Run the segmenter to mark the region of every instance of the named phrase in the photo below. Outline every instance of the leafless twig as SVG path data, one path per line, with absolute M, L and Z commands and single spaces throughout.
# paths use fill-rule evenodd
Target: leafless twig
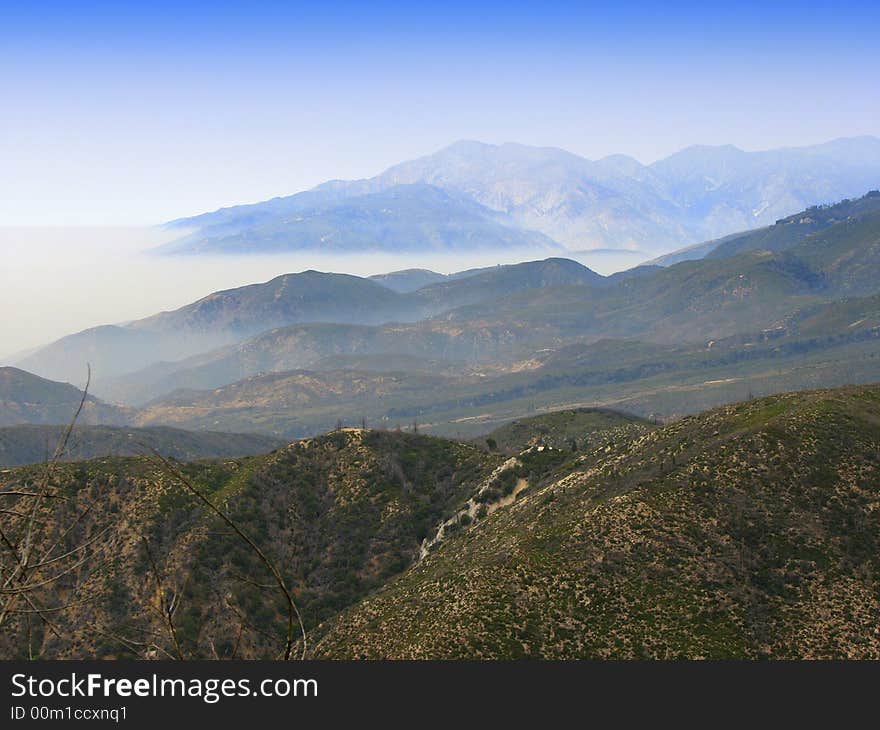
M 156 450 L 151 448 L 150 450 L 156 460 L 170 476 L 183 486 L 185 490 L 194 496 L 212 512 L 216 515 L 244 542 L 248 545 L 270 572 L 279 590 L 283 595 L 288 608 L 288 620 L 286 644 L 283 654 L 284 661 L 290 659 L 295 641 L 296 625 L 298 622 L 303 644 L 301 657 L 305 659 L 307 648 L 307 638 L 305 628 L 298 608 L 280 572 L 274 563 L 267 557 L 263 551 L 226 513 L 215 505 L 176 467 Z

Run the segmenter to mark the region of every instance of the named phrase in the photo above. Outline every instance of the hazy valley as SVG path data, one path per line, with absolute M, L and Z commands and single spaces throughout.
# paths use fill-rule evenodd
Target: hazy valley
M 537 251 L 533 260 L 449 271 L 409 268 L 364 276 L 306 270 L 219 291 L 148 316 L 79 331 L 25 353 L 0 370 L 0 490 L 3 530 L 13 546 L 26 539 L 42 555 L 20 594 L 36 608 L 6 610 L 0 648 L 6 657 L 276 658 L 286 652 L 316 658 L 480 658 L 879 657 L 878 636 L 865 629 L 878 613 L 880 395 L 880 197 L 871 138 L 771 153 L 692 149 L 647 167 L 617 156 L 593 163 L 557 150 L 462 143 L 369 180 L 323 185 L 307 193 L 176 222 L 182 234 L 157 256 L 185 268 L 207 253 L 307 248 L 317 235 L 339 248 L 414 249 Z M 573 246 L 640 246 L 661 257 L 633 268 L 601 275 L 568 255 Z M 760 213 L 747 212 L 770 192 L 779 193 Z M 802 203 L 841 189 L 831 204 Z M 797 174 L 799 196 L 785 192 L 788 176 Z
M 647 265 L 604 277 L 564 257 L 472 270 L 449 276 L 426 271 L 408 271 L 369 278 L 310 271 L 278 277 L 265 283 L 218 292 L 184 307 L 124 325 L 101 327 L 72 335 L 26 356 L 19 366 L 51 380 L 77 382 L 91 363 L 93 379 L 84 422 L 260 433 L 289 439 L 324 432 L 338 422 L 392 427 L 417 421 L 428 432 L 453 436 L 479 433 L 506 419 L 571 406 L 607 406 L 665 420 L 752 395 L 877 380 L 878 314 L 876 275 L 880 246 L 880 196 L 873 192 L 861 198 L 806 210 L 766 227 L 704 247 L 702 258 L 687 258 L 667 266 Z M 47 395 L 41 405 L 31 404 L 21 383 L 22 404 L 8 398 L 6 422 L 56 423 L 76 397 L 75 388 L 58 385 L 60 412 Z

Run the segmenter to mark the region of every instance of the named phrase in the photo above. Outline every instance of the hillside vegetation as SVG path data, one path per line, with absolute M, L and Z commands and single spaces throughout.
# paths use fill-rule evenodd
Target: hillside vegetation
M 507 509 L 497 511 L 461 534 L 450 538 L 409 571 L 323 627 L 313 656 L 324 658 L 678 658 L 683 657 L 880 658 L 880 633 L 876 630 L 880 596 L 876 579 L 880 558 L 880 386 L 785 395 L 722 408 L 584 454 L 571 472 L 529 488 Z
M 492 449 L 508 454 L 515 454 L 537 445 L 560 449 L 582 450 L 590 448 L 598 438 L 633 438 L 652 425 L 644 419 L 607 409 L 576 409 L 559 411 L 514 421 L 492 431 L 480 440 Z
M 266 456 L 165 466 L 150 458 L 114 458 L 55 465 L 49 481 L 48 498 L 40 502 L 42 521 L 37 537 L 38 552 L 59 541 L 59 553 L 90 542 L 89 559 L 51 585 L 35 589 L 30 599 L 42 608 L 67 607 L 52 611 L 52 624 L 29 625 L 26 614 L 0 628 L 0 657 L 25 657 L 29 647 L 38 657 L 204 657 L 274 658 L 284 644 L 286 611 L 265 565 L 235 533 L 182 486 L 185 479 L 221 508 L 281 568 L 309 631 L 410 565 L 417 558 L 420 544 L 502 460 L 471 446 L 412 434 L 348 429 L 292 444 Z M 32 499 L 18 494 L 38 492 L 45 469 L 39 465 L 1 472 L 4 532 L 13 540 L 22 528 Z M 174 604 L 173 631 L 169 630 L 162 607 Z
M 4 534 L 15 542 L 41 483 L 36 552 L 73 551 L 78 563 L 55 581 L 37 582 L 29 598 L 41 610 L 51 610 L 51 624 L 14 613 L 0 628 L 2 657 L 277 657 L 285 645 L 286 607 L 265 565 L 239 536 L 181 485 L 189 484 L 222 510 L 279 567 L 301 613 L 308 640 L 295 648 L 317 658 L 464 658 L 801 657 L 880 658 L 878 573 L 880 554 L 880 385 L 781 395 L 720 408 L 661 427 L 612 413 L 582 411 L 538 416 L 499 430 L 508 454 L 417 434 L 346 429 L 291 444 L 266 456 L 164 465 L 147 458 L 112 458 L 56 465 L 46 480 L 44 466 L 0 471 Z

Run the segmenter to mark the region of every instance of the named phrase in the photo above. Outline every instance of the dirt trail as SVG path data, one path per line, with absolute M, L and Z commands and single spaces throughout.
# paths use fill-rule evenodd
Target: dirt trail
M 428 553 L 432 547 L 440 543 L 445 539 L 448 526 L 460 523 L 461 518 L 466 515 L 473 522 L 480 507 L 485 506 L 487 516 L 500 508 L 508 506 L 514 503 L 518 495 L 530 485 L 525 478 L 519 478 L 511 492 L 492 502 L 477 501 L 480 494 L 488 490 L 498 476 L 505 471 L 521 466 L 519 460 L 514 457 L 506 461 L 489 476 L 466 503 L 464 507 L 447 520 L 441 523 L 433 537 L 424 539 L 420 548 L 418 560 L 421 561 Z
M 519 493 L 520 493 L 529 486 L 527 479 L 519 478 L 510 495 L 504 495 L 498 500 L 487 505 L 487 514 L 491 514 L 498 509 L 504 507 L 508 506 L 514 502 Z

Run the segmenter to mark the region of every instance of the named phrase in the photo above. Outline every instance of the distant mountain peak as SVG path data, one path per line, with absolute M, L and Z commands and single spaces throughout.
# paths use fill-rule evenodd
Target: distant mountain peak
M 870 136 L 833 139 L 825 144 L 749 152 L 732 145 L 693 145 L 648 166 L 620 153 L 593 161 L 561 149 L 507 142 L 498 145 L 465 138 L 425 156 L 395 164 L 374 178 L 352 181 L 330 181 L 303 193 L 172 222 L 188 234 L 163 249 L 172 253 L 230 253 L 301 250 L 345 252 L 365 250 L 431 252 L 471 249 L 543 248 L 643 250 L 657 254 L 766 224 L 813 205 L 862 194 L 880 181 L 880 140 Z
M 476 150 L 484 150 L 490 148 L 496 148 L 498 145 L 493 144 L 471 139 L 460 139 L 440 149 L 436 154 L 453 151 L 458 152 L 468 152 Z

